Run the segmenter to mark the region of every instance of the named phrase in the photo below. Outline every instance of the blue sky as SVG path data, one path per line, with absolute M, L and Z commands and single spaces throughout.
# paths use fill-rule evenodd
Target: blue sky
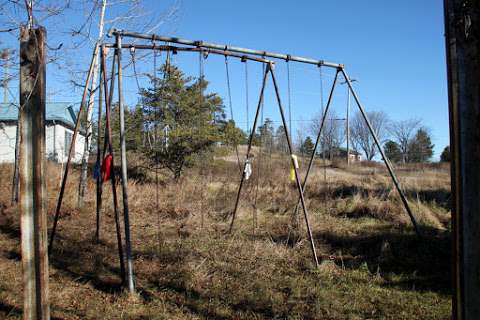
M 435 148 L 435 160 L 448 143 L 448 110 L 442 2 L 431 0 L 382 1 L 378 0 L 292 1 L 279 0 L 275 1 L 205 1 L 181 0 L 178 18 L 162 26 L 157 32 L 195 40 L 201 40 L 327 60 L 344 64 L 351 77 L 357 79 L 355 86 L 366 109 L 384 111 L 393 120 L 420 118 L 431 131 Z M 309 122 L 320 110 L 320 79 L 318 67 L 291 62 L 291 100 L 294 137 L 300 129 L 309 134 Z M 230 64 L 234 117 L 240 126 L 246 128 L 245 77 L 243 63 L 231 59 Z M 217 92 L 226 99 L 225 67 L 223 57 L 210 56 L 205 63 L 205 75 L 211 83 L 210 90 Z M 261 77 L 261 65 L 249 62 L 249 117 L 252 122 Z M 52 90 L 62 88 L 54 97 L 59 100 L 76 101 L 80 100 L 80 92 L 70 90 L 61 75 L 57 74 L 48 84 Z M 174 59 L 187 74 L 198 76 L 198 56 L 191 54 L 178 54 Z M 340 86 L 337 90 L 333 106 L 337 117 L 344 117 L 346 105 L 346 87 Z M 266 96 L 264 116 L 279 121 L 278 111 L 273 99 L 273 93 L 269 84 Z M 288 106 L 285 62 L 277 62 L 277 71 L 284 104 Z M 128 102 L 132 104 L 136 101 L 136 85 L 131 70 L 126 70 L 127 82 L 125 86 Z M 163 12 L 172 5 L 173 1 L 150 1 L 152 12 Z M 325 69 L 323 75 L 325 97 L 334 73 Z M 151 72 L 151 59 L 138 66 L 140 73 Z M 148 83 L 140 76 L 140 82 L 142 86 Z M 89 57 L 88 51 L 82 50 L 82 56 Z M 55 39 L 55 29 L 50 39 Z M 58 71 L 53 66 L 51 72 Z

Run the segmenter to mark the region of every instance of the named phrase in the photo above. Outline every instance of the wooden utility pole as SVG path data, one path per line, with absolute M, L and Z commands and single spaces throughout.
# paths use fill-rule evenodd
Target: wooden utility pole
M 454 289 L 453 304 L 453 319 L 480 319 L 480 177 L 480 152 L 479 148 L 480 136 L 480 2 L 476 1 L 456 0 L 444 0 L 449 95 L 450 137 L 451 160 L 452 214 L 453 285 Z
M 23 319 L 49 319 L 47 233 L 45 169 L 45 101 L 46 91 L 45 48 L 46 30 L 41 27 L 35 29 L 23 27 L 20 32 L 20 107 L 18 124 L 20 128 L 19 171 L 20 191 L 21 246 L 23 273 L 24 312 Z

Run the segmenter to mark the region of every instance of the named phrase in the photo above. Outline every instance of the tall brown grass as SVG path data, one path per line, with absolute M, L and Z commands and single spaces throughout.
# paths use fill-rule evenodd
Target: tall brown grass
M 160 171 L 157 185 L 155 173 L 138 159 L 132 162 L 129 195 L 133 252 L 138 295 L 134 300 L 120 290 L 111 187 L 109 183 L 104 186 L 100 244 L 95 243 L 95 180 L 89 179 L 85 209 L 77 209 L 78 170 L 74 168 L 69 176 L 56 243 L 50 260 L 52 308 L 54 317 L 68 319 L 197 319 L 201 318 L 246 319 L 290 318 L 295 319 L 347 319 L 380 318 L 429 319 L 446 318 L 450 312 L 449 291 L 448 231 L 450 223 L 449 204 L 449 172 L 444 166 L 398 166 L 398 174 L 416 218 L 426 233 L 425 239 L 417 240 L 408 217 L 385 169 L 377 164 L 354 164 L 349 167 L 316 161 L 305 191 L 310 220 L 321 265 L 319 269 L 314 268 L 304 226 L 302 209 L 292 216 L 299 196 L 296 187 L 289 179 L 289 158 L 279 155 L 265 155 L 256 150 L 252 177 L 245 183 L 233 235 L 227 235 L 240 175 L 235 156 L 218 156 L 212 163 L 199 163 L 186 171 L 179 181 L 173 181 L 168 172 Z M 21 315 L 22 295 L 17 208 L 10 206 L 11 166 L 3 164 L 0 168 L 0 297 L 0 316 L 16 318 Z M 58 164 L 49 163 L 47 168 L 48 210 L 50 224 L 58 196 L 62 168 Z M 306 159 L 301 159 L 300 175 L 305 175 Z

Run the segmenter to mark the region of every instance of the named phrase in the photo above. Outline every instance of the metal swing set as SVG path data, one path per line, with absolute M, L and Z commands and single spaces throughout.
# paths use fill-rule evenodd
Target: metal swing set
M 241 176 L 230 223 L 229 232 L 233 231 L 242 191 L 252 159 L 252 143 L 262 110 L 265 89 L 269 75 L 273 84 L 278 109 L 285 132 L 288 150 L 294 174 L 296 188 L 298 192 L 298 199 L 295 209 L 295 215 L 300 205 L 302 209 L 313 259 L 316 266 L 319 264 L 304 194 L 325 123 L 340 74 L 344 79 L 374 140 L 416 233 L 421 235 L 414 216 L 389 160 L 386 156 L 348 75 L 343 64 L 289 55 L 243 48 L 200 41 L 195 41 L 152 34 L 146 34 L 112 29 L 108 35 L 115 38 L 115 43 L 97 43 L 94 49 L 69 151 L 56 208 L 53 226 L 50 236 L 49 253 L 52 249 L 59 218 L 75 142 L 80 128 L 80 116 L 84 110 L 89 89 L 91 94 L 96 85 L 91 81 L 95 58 L 99 52 L 101 60 L 100 69 L 99 99 L 98 118 L 102 118 L 103 103 L 105 110 L 105 122 L 103 148 L 99 138 L 97 152 L 97 165 L 107 152 L 112 156 L 110 178 L 113 197 L 113 206 L 120 266 L 121 279 L 131 292 L 135 291 L 130 233 L 127 177 L 127 163 L 126 150 L 122 68 L 122 49 L 129 49 L 133 52 L 138 49 L 153 50 L 155 65 L 156 61 L 155 52 L 196 52 L 200 54 L 200 77 L 203 78 L 203 68 L 202 61 L 210 54 L 221 55 L 225 57 L 230 110 L 230 115 L 233 120 L 228 63 L 228 57 L 236 58 L 244 62 L 251 61 L 261 63 L 263 67 L 262 82 L 252 127 L 250 128 L 247 120 L 247 130 L 249 134 L 247 150 L 242 168 L 237 148 L 237 158 Z M 273 59 L 287 61 L 287 71 L 290 71 L 288 63 L 293 62 L 314 65 L 320 68 L 334 68 L 336 72 L 322 116 L 320 126 L 304 177 L 300 177 L 290 135 L 291 125 L 287 125 L 287 119 L 282 101 L 275 71 L 275 63 Z M 113 153 L 110 115 L 116 76 L 117 80 L 120 133 L 120 152 L 124 231 L 125 237 L 125 258 L 121 230 L 118 199 L 117 195 Z M 102 202 L 103 181 L 101 176 L 97 177 L 96 236 L 98 241 L 100 230 L 100 213 Z M 108 86 L 106 57 L 108 49 L 115 49 L 111 68 L 110 89 Z M 123 38 L 151 41 L 152 44 L 122 43 Z M 99 120 L 98 137 L 101 137 L 102 130 Z M 290 95 L 288 103 L 290 114 Z M 157 42 L 166 43 L 158 46 Z M 248 90 L 248 82 L 245 89 Z

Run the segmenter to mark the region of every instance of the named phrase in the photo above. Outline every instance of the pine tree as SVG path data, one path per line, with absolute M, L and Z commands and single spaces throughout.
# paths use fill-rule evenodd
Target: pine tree
M 409 154 L 408 158 L 409 162 L 428 162 L 433 155 L 433 150 L 434 146 L 431 142 L 431 138 L 428 132 L 425 128 L 419 128 L 415 136 L 412 140 L 409 146 Z
M 220 128 L 216 122 L 219 114 L 223 114 L 223 108 L 222 99 L 215 93 L 203 94 L 208 85 L 206 80 L 198 80 L 185 76 L 178 67 L 165 64 L 161 69 L 165 77 L 152 79 L 152 87 L 141 91 L 146 123 L 146 127 L 153 143 L 146 153 L 154 162 L 170 170 L 176 180 L 180 177 L 184 167 L 190 163 L 195 155 L 210 151 L 216 142 L 221 140 Z
M 300 153 L 305 156 L 305 155 L 309 155 L 313 152 L 314 146 L 314 144 L 310 136 L 307 136 L 303 142 L 300 147 Z
M 440 156 L 440 161 L 443 162 L 449 162 L 451 161 L 450 148 L 449 146 L 446 146 L 442 152 Z
M 401 150 L 399 145 L 395 142 L 391 140 L 390 140 L 385 143 L 384 147 L 384 151 L 387 157 L 388 158 L 393 162 L 401 162 L 403 158 Z
M 266 118 L 264 124 L 260 125 L 258 128 L 258 132 L 255 136 L 255 145 L 260 145 L 270 152 L 273 150 L 274 144 L 274 131 L 273 122 L 270 118 Z
M 236 146 L 240 144 L 245 144 L 247 139 L 245 132 L 236 126 L 234 120 L 230 120 L 226 121 L 225 120 L 217 121 L 218 126 L 221 133 L 221 142 L 226 145 L 231 146 Z
M 282 124 L 277 129 L 275 135 L 275 149 L 279 152 L 287 154 L 288 152 L 288 146 L 286 133 L 285 128 Z

